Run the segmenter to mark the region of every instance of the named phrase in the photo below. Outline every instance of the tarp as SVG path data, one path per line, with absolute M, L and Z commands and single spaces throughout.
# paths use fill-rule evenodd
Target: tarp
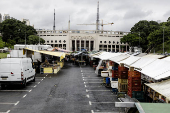
M 156 60 L 158 58 L 150 58 L 146 57 L 142 57 L 136 62 L 135 62 L 132 64 L 130 65 L 136 68 L 141 69 L 145 66 Z
M 99 58 L 103 55 L 109 53 L 107 52 L 103 52 L 100 54 L 95 55 L 92 57 L 96 58 Z
M 144 56 L 143 57 L 147 58 L 145 57 L 150 58 L 156 58 L 156 59 L 164 57 L 163 55 L 157 55 L 153 54 L 149 54 Z
M 144 84 L 151 88 L 155 91 L 164 96 L 169 100 L 170 100 L 170 79 L 160 82 L 154 83 L 146 83 Z
M 169 69 L 170 65 L 170 62 L 168 61 L 164 61 L 160 59 L 158 59 L 156 60 L 142 68 L 141 72 L 146 75 L 150 77 L 156 79 L 154 80 L 158 80 L 162 78 L 166 78 L 166 77 L 170 76 L 170 67 Z
M 170 61 L 170 57 L 167 57 L 160 60 Z
M 60 57 L 60 59 L 61 61 L 64 57 L 65 59 L 65 53 L 63 52 L 57 52 L 47 51 L 43 51 L 35 50 L 27 48 L 24 48 L 24 49 L 32 51 L 37 52 L 44 54 L 50 55 L 53 56 Z
M 120 63 L 118 64 L 123 63 L 127 66 L 130 67 L 130 65 L 136 62 L 140 59 L 141 59 L 141 57 L 132 56 L 128 57 L 128 58 L 124 60 L 119 62 Z
M 118 63 L 123 60 L 127 59 L 127 58 L 131 56 L 123 53 L 119 55 L 111 58 L 109 60 L 113 61 L 117 63 Z
M 108 51 L 108 53 L 101 56 L 99 58 L 103 60 L 108 60 L 113 57 L 121 55 L 121 53 L 109 53 Z

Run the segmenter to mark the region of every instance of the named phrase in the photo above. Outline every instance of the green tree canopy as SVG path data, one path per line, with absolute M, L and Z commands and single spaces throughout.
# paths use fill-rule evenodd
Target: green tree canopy
M 3 21 L 0 26 L 0 31 L 2 34 L 2 39 L 5 43 L 9 43 L 12 44 L 12 45 L 17 43 L 18 44 L 24 44 L 25 42 L 25 37 L 26 39 L 27 40 L 28 40 L 28 36 L 32 35 L 36 35 L 37 33 L 35 29 L 31 26 L 29 26 L 25 25 L 25 22 L 22 22 L 18 20 L 14 19 L 8 19 L 4 21 Z
M 30 35 L 28 38 L 28 42 L 26 43 L 31 44 L 38 44 L 39 42 L 39 36 L 34 35 Z M 41 38 L 40 39 L 40 43 L 43 44 L 45 43 L 45 40 Z

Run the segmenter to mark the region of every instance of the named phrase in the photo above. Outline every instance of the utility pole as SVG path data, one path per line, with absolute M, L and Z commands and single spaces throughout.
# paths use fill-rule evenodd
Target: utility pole
M 55 30 L 55 8 L 54 11 L 54 21 L 53 30 Z
M 96 30 L 99 30 L 99 0 L 98 2 L 97 11 L 97 15 L 96 26 Z
M 163 56 L 164 54 L 164 31 L 165 27 L 163 27 Z

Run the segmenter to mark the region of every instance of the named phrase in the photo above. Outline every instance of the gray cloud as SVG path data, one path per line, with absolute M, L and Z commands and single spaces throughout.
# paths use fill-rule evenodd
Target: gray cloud
M 35 28 L 53 29 L 53 12 L 55 8 L 56 10 L 56 29 L 66 29 L 68 28 L 68 24 L 69 16 L 70 14 L 71 22 L 71 29 L 91 30 L 95 30 L 95 25 L 87 26 L 80 26 L 76 24 L 81 24 L 85 23 L 89 24 L 91 23 L 95 23 L 96 21 L 97 4 L 98 0 L 28 0 L 1 0 L 0 7 L 0 12 L 2 15 L 5 14 L 9 14 L 13 17 L 19 20 L 23 19 L 21 18 L 29 19 L 31 24 L 34 24 Z M 166 0 L 149 0 L 151 1 L 145 0 L 140 1 L 136 0 L 99 0 L 100 4 L 100 13 L 99 17 L 105 22 L 103 23 L 109 23 L 114 22 L 115 24 L 111 26 L 112 25 L 105 25 L 104 28 L 106 30 L 111 30 L 130 31 L 130 28 L 136 23 L 140 20 L 153 20 L 158 21 L 156 20 L 166 21 L 170 14 L 169 6 L 170 2 L 170 1 Z

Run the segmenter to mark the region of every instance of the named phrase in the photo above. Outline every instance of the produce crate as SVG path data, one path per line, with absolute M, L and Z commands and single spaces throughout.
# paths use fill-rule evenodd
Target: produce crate
M 141 73 L 137 71 L 128 71 L 128 76 L 133 77 L 141 77 Z
M 128 90 L 128 84 L 126 83 L 119 83 L 118 81 L 118 91 L 121 92 L 127 92 Z
M 126 71 L 119 71 L 119 73 L 118 78 L 123 79 L 128 79 L 128 72 Z
M 118 88 L 118 81 L 111 81 L 111 87 L 114 88 Z
M 118 66 L 118 70 L 121 71 L 128 71 L 129 69 L 123 66 L 124 67 Z
M 109 71 L 101 71 L 101 76 L 104 77 L 109 77 Z
M 141 87 L 128 87 L 128 91 L 130 92 L 135 91 L 141 91 Z
M 114 78 L 118 78 L 118 74 L 119 74 L 117 70 L 112 70 L 112 77 Z
M 110 84 L 110 78 L 108 76 L 106 79 L 106 84 Z
M 133 91 L 132 94 L 132 98 L 137 98 L 135 99 L 143 100 L 144 98 L 144 92 L 142 91 Z
M 128 76 L 128 81 L 132 82 L 134 80 L 141 80 L 141 77 L 134 77 Z
M 128 79 L 122 79 L 118 78 L 118 82 L 121 83 L 128 83 Z
M 133 81 L 128 81 L 128 87 L 141 87 L 141 80 L 131 80 Z
M 112 81 L 118 81 L 118 78 L 112 78 Z
M 112 70 L 118 70 L 118 67 L 112 66 Z

